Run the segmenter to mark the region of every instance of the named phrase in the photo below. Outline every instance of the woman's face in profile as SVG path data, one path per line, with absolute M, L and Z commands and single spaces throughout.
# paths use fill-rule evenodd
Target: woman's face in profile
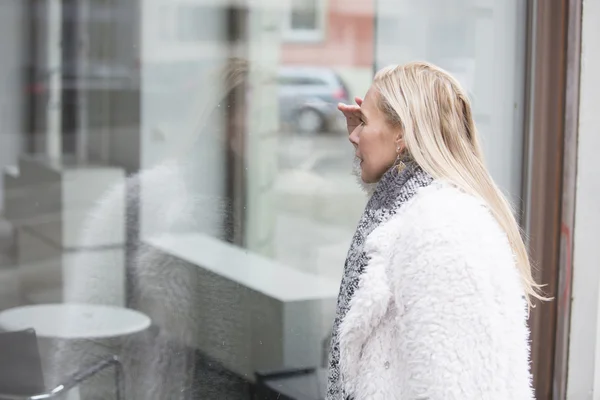
M 365 183 L 374 183 L 380 180 L 382 176 L 394 163 L 398 154 L 397 150 L 400 133 L 397 128 L 390 125 L 385 116 L 378 106 L 379 98 L 378 92 L 372 86 L 367 93 L 361 106 L 361 123 L 350 135 L 349 139 L 355 148 L 355 155 L 360 160 L 361 178 Z

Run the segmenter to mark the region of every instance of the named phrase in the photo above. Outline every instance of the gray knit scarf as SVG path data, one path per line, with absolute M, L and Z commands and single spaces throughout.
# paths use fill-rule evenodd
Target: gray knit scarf
M 364 250 L 364 245 L 367 237 L 376 227 L 387 221 L 399 210 L 403 203 L 409 200 L 416 193 L 418 189 L 429 185 L 433 181 L 432 177 L 415 164 L 411 163 L 400 173 L 396 165 L 386 172 L 378 183 L 372 195 L 367 204 L 352 240 L 345 263 L 337 305 L 337 310 L 332 332 L 329 365 L 329 373 L 327 395 L 327 400 L 346 400 L 347 396 L 341 386 L 339 358 L 340 353 L 338 332 L 340 324 L 349 309 L 350 301 L 359 284 L 360 278 L 369 260 Z

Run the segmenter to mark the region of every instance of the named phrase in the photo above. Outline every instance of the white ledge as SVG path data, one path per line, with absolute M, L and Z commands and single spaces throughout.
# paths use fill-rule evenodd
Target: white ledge
M 339 283 L 328 278 L 297 270 L 230 244 L 203 234 L 195 233 L 180 233 L 163 235 L 143 240 L 159 250 L 231 280 L 265 295 L 283 302 L 330 299 L 337 296 L 339 288 Z

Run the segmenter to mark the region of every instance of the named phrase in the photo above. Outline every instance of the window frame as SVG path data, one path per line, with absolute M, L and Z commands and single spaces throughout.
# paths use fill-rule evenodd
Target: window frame
M 292 26 L 293 1 L 290 2 L 290 7 L 286 10 L 283 24 L 283 38 L 285 42 L 309 43 L 320 42 L 325 39 L 325 29 L 327 10 L 327 0 L 313 0 L 316 7 L 315 11 L 316 17 L 316 29 L 294 29 Z M 303 0 L 307 2 L 312 0 Z
M 571 273 L 572 257 L 568 249 L 572 247 L 572 238 L 564 234 L 573 227 L 576 171 L 572 168 L 565 168 L 576 156 L 577 135 L 578 91 L 582 0 L 562 0 L 554 2 L 547 2 L 540 0 L 528 0 L 528 95 L 527 126 L 524 179 L 524 206 L 523 223 L 534 265 L 538 266 L 533 272 L 537 282 L 545 285 L 543 289 L 544 295 L 555 300 L 544 302 L 536 302 L 536 307 L 530 313 L 529 325 L 531 333 L 531 353 L 533 384 L 538 398 L 565 398 L 567 385 L 571 282 L 567 277 Z M 554 63 L 546 63 L 548 59 L 558 60 Z

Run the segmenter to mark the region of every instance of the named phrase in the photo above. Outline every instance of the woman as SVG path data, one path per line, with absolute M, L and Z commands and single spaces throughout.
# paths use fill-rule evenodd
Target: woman
M 534 398 L 530 375 L 527 318 L 531 298 L 542 298 L 532 277 L 528 255 L 510 206 L 486 170 L 469 102 L 459 83 L 443 70 L 425 62 L 385 68 L 378 73 L 364 100 L 356 98 L 358 106 L 339 105 L 347 120 L 351 143 L 355 146 L 362 182 L 376 184 L 353 239 L 346 261 L 332 337 L 328 394 L 328 400 L 417 399 L 440 400 L 456 399 L 529 400 Z

